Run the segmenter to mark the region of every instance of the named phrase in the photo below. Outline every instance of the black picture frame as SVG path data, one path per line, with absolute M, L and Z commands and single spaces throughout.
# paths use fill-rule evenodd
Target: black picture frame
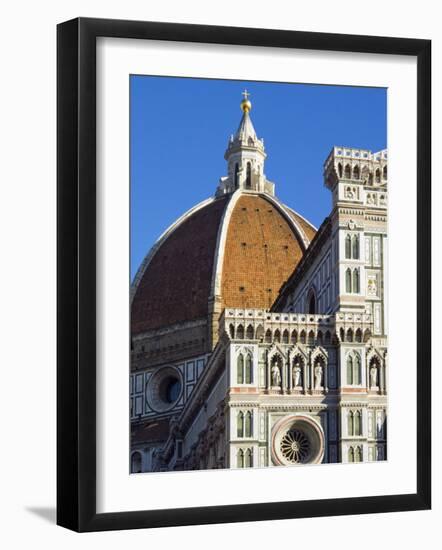
M 418 510 L 430 509 L 431 502 L 431 201 L 431 40 L 349 35 L 151 22 L 79 18 L 57 25 L 57 62 L 57 178 L 58 182 L 57 301 L 57 416 L 57 524 L 78 532 L 279 519 Z M 403 55 L 417 57 L 417 355 L 416 359 L 417 379 L 417 493 L 368 497 L 218 506 L 109 513 L 96 513 L 96 252 L 96 38 L 111 37 L 220 44 L 293 48 L 330 51 Z

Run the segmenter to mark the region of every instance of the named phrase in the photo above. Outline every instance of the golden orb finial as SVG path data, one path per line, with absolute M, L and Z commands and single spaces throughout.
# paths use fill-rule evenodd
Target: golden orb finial
M 251 95 L 250 94 L 247 90 L 243 90 L 245 91 L 241 93 L 244 97 L 244 98 L 241 102 L 240 106 L 242 111 L 245 113 L 247 113 L 251 111 L 252 105 L 249 99 L 247 98 Z

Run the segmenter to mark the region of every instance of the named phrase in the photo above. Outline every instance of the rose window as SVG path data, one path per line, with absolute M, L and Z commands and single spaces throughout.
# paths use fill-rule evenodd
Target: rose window
M 308 461 L 311 449 L 311 446 L 309 440 L 303 432 L 297 429 L 290 429 L 282 438 L 280 444 L 280 449 L 282 454 L 287 461 L 296 464 L 304 463 Z

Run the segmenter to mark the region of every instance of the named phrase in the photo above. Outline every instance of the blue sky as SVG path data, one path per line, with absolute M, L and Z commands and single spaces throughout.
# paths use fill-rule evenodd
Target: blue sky
M 276 183 L 276 195 L 318 227 L 331 210 L 331 194 L 323 185 L 322 173 L 323 163 L 334 145 L 380 150 L 387 146 L 387 128 L 386 124 L 387 92 L 385 88 L 371 88 L 161 77 L 131 75 L 130 80 L 130 109 L 131 229 L 131 275 L 132 279 L 145 255 L 161 233 L 185 211 L 214 193 L 220 177 L 227 174 L 224 154 L 229 136 L 236 131 L 242 114 L 239 106 L 245 87 L 251 94 L 252 108 L 251 115 L 258 137 L 264 138 L 267 156 L 265 167 L 266 176 Z

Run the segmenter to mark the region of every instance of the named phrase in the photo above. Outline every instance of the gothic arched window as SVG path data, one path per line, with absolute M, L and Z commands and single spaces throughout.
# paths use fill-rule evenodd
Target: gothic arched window
M 246 174 L 246 188 L 250 189 L 251 187 L 251 163 L 249 162 L 247 163 Z
M 353 272 L 353 292 L 355 293 L 359 293 L 360 289 L 359 273 L 359 269 L 355 269 Z
M 345 179 L 350 179 L 351 177 L 351 168 L 349 164 L 348 163 L 345 167 L 344 174 Z
M 387 178 L 387 165 L 385 165 L 383 169 L 383 179 L 386 180 Z
M 245 367 L 245 383 L 250 385 L 253 381 L 253 367 L 252 358 L 250 354 L 247 354 L 246 358 Z
M 244 437 L 244 416 L 243 412 L 239 411 L 237 415 L 237 437 L 240 438 Z
M 252 437 L 252 432 L 253 428 L 252 421 L 252 412 L 248 411 L 245 416 L 245 420 L 244 421 L 245 425 L 244 429 L 245 435 L 245 437 Z
M 380 183 L 381 179 L 380 170 L 378 169 L 380 168 L 376 169 L 375 174 L 375 179 L 376 183 Z
M 246 339 L 251 340 L 252 340 L 254 335 L 253 332 L 253 327 L 252 325 L 248 325 L 246 332 Z
M 353 385 L 354 381 L 353 374 L 353 358 L 349 355 L 347 358 L 347 384 L 349 385 Z
M 244 358 L 242 353 L 241 352 L 238 356 L 237 361 L 237 383 L 239 384 L 243 384 L 244 382 Z
M 131 472 L 134 473 L 141 473 L 142 469 L 142 457 L 140 452 L 137 451 L 132 454 L 131 459 Z
M 338 174 L 339 178 L 342 178 L 343 171 L 342 164 L 340 163 L 338 163 Z
M 243 325 L 239 325 L 237 328 L 236 335 L 237 339 L 244 339 L 244 329 Z
M 244 466 L 244 453 L 242 449 L 239 449 L 237 453 L 237 467 L 239 468 L 243 468 Z
M 252 451 L 251 449 L 247 449 L 245 457 L 245 467 L 253 467 L 253 456 Z
M 356 411 L 354 421 L 354 435 L 359 436 L 363 435 L 362 434 L 362 422 L 361 413 L 360 411 Z
M 353 170 L 353 179 L 358 180 L 360 179 L 360 171 L 358 166 L 355 166 Z
M 355 462 L 362 462 L 363 458 L 362 447 L 358 446 L 356 449 L 355 456 Z
M 315 294 L 313 290 L 310 290 L 308 298 L 308 313 L 311 314 L 315 314 L 316 312 L 316 299 Z
M 274 341 L 280 343 L 280 333 L 279 329 L 277 329 L 274 334 Z
M 349 267 L 346 271 L 345 277 L 346 285 L 346 291 L 347 293 L 351 293 L 352 291 L 352 276 L 350 268 Z
M 352 253 L 353 259 L 359 259 L 359 235 L 355 235 L 353 236 L 353 240 Z
M 348 234 L 345 239 L 345 257 L 346 259 L 350 259 L 351 257 L 351 236 Z
M 359 385 L 362 383 L 362 376 L 361 359 L 359 355 L 360 354 L 356 354 L 354 364 L 354 384 Z
M 353 447 L 349 447 L 348 452 L 348 462 L 354 462 L 354 451 Z
M 347 417 L 347 431 L 349 436 L 353 436 L 354 434 L 354 416 L 352 411 L 349 411 Z
M 265 337 L 265 342 L 267 343 L 271 343 L 272 341 L 272 334 L 270 329 L 269 328 L 266 332 Z

